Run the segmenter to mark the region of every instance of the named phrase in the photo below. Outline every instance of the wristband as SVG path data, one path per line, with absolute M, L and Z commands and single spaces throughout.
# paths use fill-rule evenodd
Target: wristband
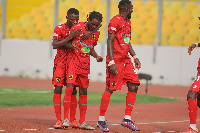
M 139 58 L 135 55 L 132 57 L 135 59 Z
M 114 60 L 111 60 L 108 65 L 108 66 L 112 66 L 111 65 L 115 64 Z
M 198 47 L 198 43 L 193 43 L 197 46 L 195 47 Z

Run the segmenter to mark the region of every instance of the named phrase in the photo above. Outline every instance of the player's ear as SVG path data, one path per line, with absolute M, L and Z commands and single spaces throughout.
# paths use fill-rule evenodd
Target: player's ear
M 66 19 L 68 19 L 68 16 L 66 16 Z

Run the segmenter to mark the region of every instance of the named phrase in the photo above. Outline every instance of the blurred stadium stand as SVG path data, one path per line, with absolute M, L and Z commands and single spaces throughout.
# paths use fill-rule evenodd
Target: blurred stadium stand
M 8 38 L 33 39 L 51 40 L 54 27 L 53 25 L 54 19 L 54 0 L 7 0 L 6 21 L 6 30 L 5 37 Z M 187 46 L 191 44 L 200 40 L 200 30 L 198 29 L 200 21 L 198 19 L 200 11 L 200 1 L 196 0 L 183 0 L 185 1 L 177 0 L 164 0 L 163 3 L 162 26 L 162 36 L 161 45 L 178 46 Z M 158 11 L 158 0 L 132 0 L 134 11 L 131 18 L 132 24 L 132 35 L 131 44 L 154 45 L 156 39 L 157 33 Z M 106 31 L 106 5 L 107 5 L 105 0 L 59 0 L 58 17 L 58 22 L 62 23 L 66 22 L 65 16 L 68 9 L 72 7 L 77 8 L 80 12 L 80 21 L 86 21 L 88 13 L 94 10 L 101 12 L 103 15 L 103 25 L 100 29 L 101 33 L 99 40 L 104 42 Z M 111 13 L 110 18 L 118 14 L 118 9 L 117 7 L 119 0 L 111 0 Z M 0 17 L 2 13 L 2 6 L 0 3 Z

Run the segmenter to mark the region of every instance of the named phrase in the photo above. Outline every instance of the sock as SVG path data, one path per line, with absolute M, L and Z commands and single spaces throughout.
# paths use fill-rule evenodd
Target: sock
M 76 95 L 71 95 L 71 99 L 70 112 L 70 122 L 74 121 L 75 119 L 76 112 L 77 104 L 77 100 Z
M 60 120 L 61 120 L 61 94 L 58 94 L 54 93 L 53 101 L 54 105 L 55 113 L 56 113 L 57 121 Z
M 132 92 L 128 91 L 126 98 L 126 104 L 125 115 L 127 115 L 131 116 L 131 113 L 136 99 L 136 95 L 137 93 Z
M 196 124 L 190 124 L 190 127 L 194 130 L 196 131 Z
M 69 111 L 71 100 L 71 96 L 73 89 L 73 87 L 66 87 L 65 94 L 63 99 L 64 111 L 64 120 L 67 119 L 69 120 L 68 113 L 69 115 Z
M 109 92 L 105 90 L 103 94 L 101 99 L 100 112 L 100 116 L 105 116 L 106 110 L 107 112 L 107 108 L 108 106 L 110 101 L 111 93 L 109 93 Z
M 80 117 L 79 123 L 81 124 L 82 123 L 85 121 L 85 117 L 87 108 L 87 95 L 79 95 L 79 103 Z
M 99 116 L 99 121 L 105 121 L 105 116 Z
M 124 118 L 127 119 L 131 120 L 131 116 L 127 115 L 126 114 Z
M 190 124 L 195 124 L 196 126 L 197 112 L 197 108 L 198 110 L 197 105 L 196 99 L 188 99 L 188 104 L 189 106 L 188 107 L 190 120 Z M 193 129 L 196 130 L 196 129 L 197 128 Z

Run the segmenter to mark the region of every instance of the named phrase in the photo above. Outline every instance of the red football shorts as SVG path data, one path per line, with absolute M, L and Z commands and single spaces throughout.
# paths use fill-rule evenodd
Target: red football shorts
M 61 65 L 57 64 L 54 64 L 53 71 L 52 83 L 53 85 L 62 86 L 64 85 L 65 87 L 66 83 L 66 68 L 64 64 L 59 64 Z
M 84 74 L 83 72 L 83 74 L 79 74 L 75 73 L 75 70 L 72 64 L 70 67 L 68 64 L 67 71 L 66 83 L 72 83 L 76 86 L 82 87 L 84 88 L 88 88 L 89 83 L 89 79 L 88 74 Z
M 123 84 L 129 81 L 129 82 L 138 84 L 139 85 L 140 85 L 140 81 L 139 81 L 137 72 L 135 70 L 132 62 L 130 61 L 131 62 L 127 63 L 116 64 L 117 68 L 117 75 L 114 76 L 114 75 L 109 72 L 108 62 L 106 65 L 106 88 L 112 90 L 121 90 Z
M 198 72 L 197 77 L 190 88 L 190 90 L 197 92 L 200 94 L 200 72 L 199 74 Z M 200 96 L 199 94 L 197 98 L 200 98 Z

